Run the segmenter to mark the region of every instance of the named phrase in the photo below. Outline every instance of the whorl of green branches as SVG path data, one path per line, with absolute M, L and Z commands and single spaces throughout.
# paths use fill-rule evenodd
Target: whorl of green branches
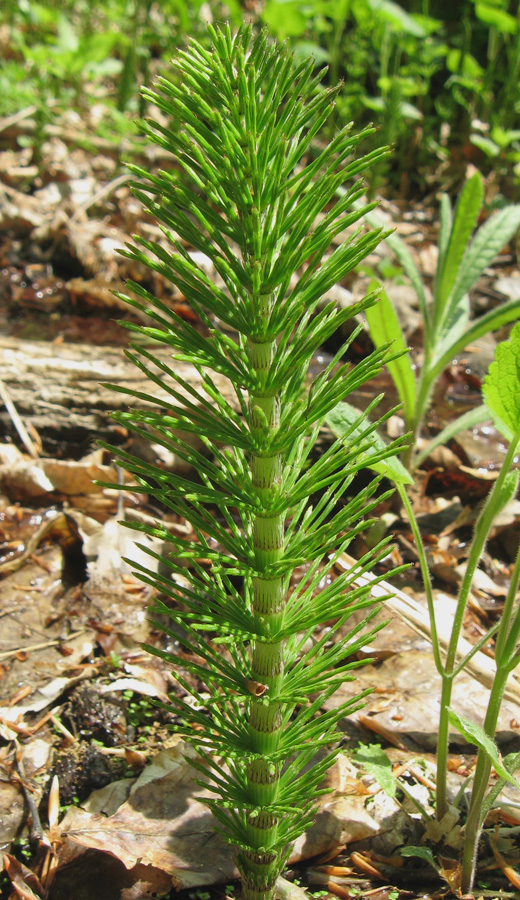
M 138 576 L 167 599 L 156 601 L 151 614 L 171 619 L 171 629 L 156 624 L 179 644 L 179 653 L 147 648 L 173 665 L 181 690 L 169 704 L 183 722 L 178 731 L 200 751 L 199 772 L 211 781 L 214 798 L 208 801 L 222 836 L 238 848 L 237 862 L 246 898 L 269 898 L 294 841 L 312 821 L 323 778 L 335 755 L 316 753 L 335 744 L 337 724 L 360 704 L 361 697 L 323 711 L 332 694 L 360 666 L 355 654 L 381 626 L 363 630 L 375 613 L 369 589 L 353 582 L 388 552 L 384 541 L 359 560 L 358 568 L 326 580 L 339 556 L 370 523 L 380 477 L 348 491 L 361 467 L 400 452 L 403 443 L 373 450 L 371 436 L 377 426 L 362 416 L 318 458 L 311 456 L 323 417 L 350 393 L 381 370 L 388 348 L 380 348 L 353 367 L 343 360 L 357 329 L 311 384 L 308 370 L 314 354 L 343 324 L 376 300 L 373 296 L 342 310 L 321 301 L 328 290 L 373 250 L 384 235 L 355 226 L 372 204 L 356 210 L 351 205 L 363 195 L 362 171 L 384 155 L 380 149 L 363 156 L 353 155 L 370 128 L 358 135 L 344 127 L 324 149 L 314 141 L 330 115 L 338 88 L 323 89 L 310 61 L 296 65 L 288 52 L 244 26 L 234 37 L 229 28 L 210 29 L 211 51 L 194 42 L 174 60 L 172 81 L 161 77 L 145 95 L 162 113 L 161 120 L 143 123 L 150 140 L 173 154 L 171 168 L 153 174 L 136 166 L 135 194 L 160 225 L 165 239 L 157 242 L 137 236 L 124 255 L 166 277 L 188 299 L 200 325 L 188 323 L 141 285 L 131 282 L 128 303 L 149 315 L 150 325 L 125 324 L 140 337 L 128 355 L 151 382 L 170 394 L 167 400 L 116 385 L 113 389 L 150 402 L 148 408 L 118 413 L 117 418 L 128 429 L 173 451 L 195 474 L 178 475 L 117 450 L 119 462 L 135 476 L 136 490 L 152 496 L 157 504 L 191 523 L 193 538 L 172 533 L 165 524 L 131 526 L 165 541 L 162 555 L 144 547 L 151 558 L 151 569 L 135 564 Z M 185 384 L 176 363 L 190 362 L 201 376 L 200 392 Z M 189 246 L 209 257 L 218 277 L 210 278 L 185 247 Z M 233 404 L 220 393 L 211 374 L 227 376 L 237 399 Z M 172 349 L 170 365 L 153 353 L 153 341 Z M 293 587 L 291 577 L 297 566 L 306 566 L 303 578 Z M 351 615 L 366 610 L 358 624 L 346 627 Z M 336 189 L 344 184 L 348 190 L 335 202 Z M 190 435 L 198 435 L 201 447 L 195 450 Z

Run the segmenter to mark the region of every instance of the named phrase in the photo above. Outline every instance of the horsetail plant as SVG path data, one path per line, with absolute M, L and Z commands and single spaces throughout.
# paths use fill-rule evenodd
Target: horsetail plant
M 344 127 L 328 145 L 311 155 L 311 143 L 331 113 L 338 88 L 321 89 L 310 60 L 296 66 L 288 52 L 245 26 L 236 34 L 209 26 L 211 49 L 194 42 L 174 60 L 175 81 L 161 79 L 143 95 L 166 115 L 142 126 L 150 139 L 173 154 L 175 167 L 153 174 L 134 166 L 136 195 L 160 224 L 164 238 L 156 242 L 138 236 L 123 254 L 168 278 L 188 299 L 201 327 L 183 319 L 141 285 L 130 281 L 128 303 L 149 315 L 151 325 L 124 324 L 139 336 L 128 356 L 150 381 L 169 393 L 168 401 L 118 385 L 113 389 L 149 402 L 145 409 L 120 412 L 116 419 L 135 434 L 151 437 L 190 465 L 192 474 L 178 475 L 111 447 L 122 466 L 135 475 L 135 490 L 152 496 L 158 505 L 191 523 L 193 537 L 180 537 L 163 523 L 128 525 L 165 541 L 162 555 L 146 547 L 152 566 L 134 565 L 139 577 L 165 597 L 154 602 L 153 614 L 171 619 L 171 628 L 158 626 L 178 642 L 180 654 L 154 646 L 146 648 L 189 674 L 189 680 L 175 674 L 184 696 L 171 696 L 171 706 L 184 723 L 177 730 L 200 751 L 194 767 L 211 781 L 213 797 L 208 800 L 221 835 L 235 846 L 246 900 L 268 900 L 295 840 L 312 821 L 314 804 L 337 743 L 337 725 L 346 714 L 357 708 L 363 695 L 340 706 L 324 705 L 359 664 L 355 654 L 381 627 L 370 623 L 376 611 L 368 587 L 356 587 L 354 581 L 387 553 L 385 541 L 361 558 L 357 567 L 317 589 L 354 537 L 370 526 L 380 477 L 344 496 L 367 458 L 380 463 L 402 450 L 402 442 L 374 449 L 371 436 L 377 426 L 361 415 L 349 432 L 318 456 L 313 450 L 324 415 L 358 386 L 380 371 L 389 351 L 382 347 L 353 367 L 342 360 L 357 331 L 309 386 L 308 375 L 312 355 L 343 323 L 375 301 L 375 295 L 343 311 L 321 301 L 325 293 L 377 245 L 384 235 L 353 227 L 370 207 L 351 209 L 364 190 L 358 174 L 383 156 L 380 149 L 356 159 L 354 151 L 371 129 L 356 135 Z M 179 374 L 177 361 L 190 362 L 200 377 L 200 391 L 189 386 Z M 185 247 L 190 246 L 209 258 L 219 278 L 212 279 Z M 228 379 L 237 403 L 231 403 L 217 389 L 215 373 Z M 171 365 L 153 353 L 156 341 L 172 350 Z M 345 197 L 331 206 L 338 185 L 349 185 Z M 330 252 L 333 239 L 347 228 L 350 235 Z M 347 629 L 348 618 L 363 609 L 362 621 Z M 292 573 L 303 565 L 304 577 L 294 586 Z

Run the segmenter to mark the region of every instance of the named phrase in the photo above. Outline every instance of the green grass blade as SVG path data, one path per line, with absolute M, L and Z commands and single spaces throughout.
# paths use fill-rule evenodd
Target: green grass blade
M 360 436 L 365 433 L 367 426 L 366 419 L 360 411 L 346 402 L 341 402 L 325 417 L 328 427 L 340 438 L 347 434 L 349 441 L 359 440 Z M 388 478 L 396 483 L 405 484 L 413 484 L 413 479 L 397 457 L 388 457 L 381 461 L 374 461 L 370 459 L 384 449 L 386 445 L 382 437 L 374 430 L 371 436 L 372 450 L 364 454 L 364 460 L 365 466 Z
M 441 430 L 415 458 L 415 466 L 419 467 L 438 446 L 445 445 L 459 433 L 464 430 L 475 428 L 479 424 L 486 421 L 490 418 L 490 412 L 488 408 L 485 404 L 481 405 L 469 411 L 453 420 Z
M 467 741 L 480 749 L 488 758 L 491 762 L 497 774 L 503 778 L 509 783 L 520 789 L 520 784 L 505 767 L 500 757 L 498 749 L 495 743 L 485 732 L 482 727 L 463 716 L 458 715 L 453 709 L 450 709 L 448 714 L 450 723 L 460 732 Z
M 458 298 L 471 289 L 480 275 L 520 227 L 520 205 L 514 205 L 499 211 L 481 226 L 467 250 L 460 266 L 452 291 L 452 302 L 456 302 Z
M 440 324 L 444 317 L 444 312 L 447 306 L 468 241 L 476 225 L 483 199 L 483 188 L 481 176 L 478 172 L 465 183 L 456 206 L 454 218 L 440 282 L 435 289 L 435 322 Z
M 520 315 L 520 298 L 507 302 L 486 314 L 471 324 L 465 332 L 437 359 L 431 369 L 430 377 L 433 381 L 456 356 L 466 347 L 485 335 L 515 321 Z
M 401 356 L 387 363 L 387 367 L 397 390 L 403 406 L 404 419 L 407 424 L 412 421 L 415 409 L 416 393 L 416 384 L 408 351 L 397 315 L 385 291 L 381 291 L 379 302 L 366 309 L 365 313 L 369 327 L 370 335 L 376 347 L 390 344 L 393 353 L 403 352 Z M 368 290 L 373 291 L 379 285 L 374 279 Z
M 433 355 L 430 361 L 425 364 L 435 368 L 437 359 L 451 353 L 452 348 L 462 336 L 466 334 L 470 318 L 470 310 L 469 295 L 465 294 L 459 300 L 449 311 L 449 317 L 445 322 L 436 340 Z
M 441 283 L 450 237 L 453 225 L 453 213 L 450 198 L 446 193 L 441 196 L 440 209 L 440 226 L 438 246 L 438 259 L 436 275 L 436 283 Z

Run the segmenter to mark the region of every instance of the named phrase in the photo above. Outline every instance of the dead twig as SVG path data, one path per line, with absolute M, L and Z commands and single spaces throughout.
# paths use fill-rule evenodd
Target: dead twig
M 18 723 L 13 722 L 6 717 L 0 716 L 0 723 L 12 731 L 24 737 L 29 737 L 33 735 L 51 718 L 52 720 L 53 712 L 51 711 L 47 713 L 32 726 L 19 725 Z M 23 714 L 23 709 L 20 713 Z
M 497 864 L 510 883 L 517 889 L 520 889 L 520 876 L 512 866 L 507 862 L 498 849 L 497 844 L 499 833 L 499 826 L 497 825 L 491 838 L 491 846 L 495 860 Z
M 23 120 L 29 118 L 37 112 L 37 108 L 35 105 L 31 105 L 11 115 L 3 117 L 0 121 L 0 132 L 4 131 Z
M 124 174 L 117 177 L 108 183 L 102 186 L 94 195 L 90 197 L 82 204 L 78 206 L 69 220 L 69 224 L 73 223 L 92 206 L 105 196 L 124 184 L 132 180 L 134 176 L 130 174 Z
M 32 790 L 27 782 L 22 756 L 22 750 L 15 737 L 14 741 L 16 748 L 16 753 L 15 758 L 18 771 L 19 779 L 31 817 L 30 835 L 32 840 L 39 841 L 43 840 L 44 834 L 37 806 L 34 799 Z
M 86 632 L 86 627 L 72 633 L 67 637 L 63 639 L 56 639 L 38 644 L 21 647 L 0 653 L 0 659 L 5 659 L 20 653 L 27 653 L 48 648 L 54 646 L 58 646 L 67 642 Z
M 4 404 L 13 424 L 30 456 L 34 459 L 38 459 L 38 451 L 17 411 L 8 391 L 0 378 L 0 396 Z

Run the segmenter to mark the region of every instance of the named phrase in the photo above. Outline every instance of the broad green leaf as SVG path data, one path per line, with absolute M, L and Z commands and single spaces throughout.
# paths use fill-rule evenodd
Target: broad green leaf
M 500 211 L 485 222 L 479 229 L 463 257 L 452 292 L 452 302 L 456 302 L 459 297 L 470 291 L 479 276 L 516 232 L 520 226 L 520 205 L 514 205 Z
M 421 24 L 415 20 L 400 6 L 391 0 L 368 0 L 368 4 L 372 11 L 381 18 L 386 20 L 398 30 L 422 39 L 427 36 L 425 31 Z
M 471 79 L 478 80 L 483 76 L 484 71 L 474 56 L 468 53 L 463 54 L 461 50 L 457 49 L 451 49 L 446 56 L 446 65 L 449 70 L 456 75 L 461 75 Z
M 391 797 L 395 797 L 396 791 L 396 780 L 392 771 L 392 763 L 379 744 L 370 744 L 368 745 L 360 745 L 359 749 L 353 753 L 353 760 L 363 768 L 368 774 L 372 775 L 383 790 Z
M 505 303 L 471 323 L 466 332 L 440 357 L 436 361 L 430 372 L 430 377 L 436 378 L 444 369 L 464 348 L 490 332 L 494 331 L 520 318 L 520 297 Z
M 424 287 L 420 273 L 406 244 L 395 232 L 386 236 L 385 242 L 392 250 L 408 276 L 417 295 L 423 321 L 425 335 L 427 339 L 430 332 L 428 304 Z M 387 224 L 376 211 L 370 211 L 365 216 L 365 220 L 374 228 L 386 227 Z M 353 204 L 353 208 L 360 208 L 364 205 L 360 200 Z M 338 194 L 344 193 L 344 190 L 338 189 Z
M 428 444 L 415 458 L 415 466 L 419 467 L 437 447 L 446 444 L 461 431 L 474 428 L 479 424 L 491 418 L 491 414 L 487 405 L 482 404 L 453 420 L 432 439 Z
M 349 432 L 354 442 L 366 429 L 366 422 L 359 425 L 353 429 L 354 424 L 358 422 L 361 414 L 359 410 L 347 403 L 341 402 L 326 417 L 326 423 L 337 437 L 341 437 Z M 397 483 L 404 484 L 413 484 L 413 479 L 398 458 L 394 456 L 372 464 L 370 460 L 371 453 L 367 451 L 364 455 L 364 461 L 367 467 Z M 374 452 L 381 451 L 385 446 L 384 440 L 375 430 L 371 436 Z
M 496 516 L 500 513 L 515 496 L 517 492 L 520 473 L 518 470 L 514 469 L 507 474 L 501 489 L 496 499 Z
M 376 347 L 388 344 L 392 345 L 392 352 L 398 352 L 403 351 L 403 355 L 398 358 L 387 363 L 387 367 L 398 392 L 401 401 L 403 405 L 403 412 L 406 423 L 411 421 L 415 410 L 416 388 L 415 379 L 409 356 L 397 315 L 385 291 L 382 291 L 378 303 L 366 309 L 365 313 L 369 327 L 370 335 Z M 369 291 L 375 290 L 378 286 L 378 282 L 374 279 L 370 286 Z
M 419 109 L 407 101 L 399 100 L 399 111 L 403 117 L 415 120 L 421 120 L 423 116 Z M 387 100 L 383 97 L 376 97 L 364 96 L 362 99 L 363 105 L 367 108 L 377 112 L 383 112 L 387 106 Z
M 520 130 L 516 129 L 510 130 L 501 128 L 500 126 L 495 126 L 491 131 L 491 139 L 502 149 L 506 149 L 514 142 L 520 140 Z
M 470 142 L 481 150 L 490 158 L 496 158 L 500 153 L 500 148 L 492 139 L 479 135 L 470 135 Z
M 316 66 L 320 66 L 330 61 L 330 53 L 325 49 L 314 42 L 310 41 L 303 41 L 299 40 L 294 48 L 294 59 L 297 64 L 310 56 L 314 59 Z
M 435 342 L 433 356 L 430 363 L 430 367 L 435 367 L 439 358 L 452 354 L 452 349 L 460 338 L 467 333 L 470 315 L 470 308 L 469 295 L 465 294 L 459 299 L 457 303 L 449 312 L 449 319 L 445 323 L 441 333 Z
M 302 8 L 300 3 L 293 0 L 268 0 L 262 13 L 262 20 L 281 41 L 288 37 L 298 37 L 305 32 L 307 25 L 307 18 L 302 12 Z
M 438 34 L 442 29 L 442 20 L 426 15 L 418 13 L 414 13 L 414 21 L 422 26 L 427 35 L 435 34 L 437 39 Z M 439 53 L 445 53 L 444 47 L 441 43 L 436 43 L 432 50 L 435 55 L 439 55 Z
M 480 726 L 465 717 L 458 715 L 453 709 L 449 709 L 448 714 L 450 724 L 458 730 L 468 742 L 476 746 L 485 753 L 498 775 L 516 787 L 520 788 L 520 784 L 516 780 L 506 769 L 500 757 L 498 749 L 494 742 L 484 731 Z
M 476 6 L 478 4 L 483 3 L 491 7 L 502 9 L 508 6 L 511 0 L 470 0 L 471 3 Z
M 439 323 L 442 319 L 444 309 L 450 296 L 467 243 L 475 227 L 483 200 L 483 187 L 481 175 L 478 172 L 466 182 L 459 197 L 455 211 L 448 247 L 444 261 L 441 282 L 435 286 L 435 311 L 434 318 Z
M 495 359 L 491 364 L 483 384 L 483 394 L 487 404 L 493 416 L 503 423 L 515 434 L 520 430 L 520 321 L 511 330 L 510 339 L 499 344 L 495 351 Z
M 427 333 L 429 327 L 429 315 L 428 304 L 424 287 L 420 273 L 406 244 L 396 233 L 386 236 L 386 242 L 392 250 L 408 276 L 416 293 L 423 320 L 423 324 Z M 370 221 L 370 213 L 366 218 Z
M 438 259 L 436 275 L 437 284 L 441 282 L 447 252 L 453 224 L 453 213 L 450 198 L 446 193 L 441 196 L 440 209 L 440 226 L 438 246 Z
M 416 857 L 424 860 L 430 864 L 438 873 L 440 869 L 434 858 L 432 851 L 427 847 L 408 845 L 400 848 L 401 855 L 405 857 Z
M 518 23 L 514 16 L 503 10 L 491 6 L 485 3 L 477 3 L 475 10 L 477 18 L 486 24 L 496 28 L 501 32 L 512 34 L 516 34 L 518 27 Z
M 400 100 L 400 111 L 404 118 L 413 119 L 411 120 L 419 121 L 423 119 L 423 115 L 421 111 L 416 106 L 405 100 Z
M 67 17 L 63 13 L 59 18 L 57 27 L 58 35 L 57 43 L 55 46 L 58 51 L 70 51 L 74 52 L 78 49 L 79 43 L 79 38 L 73 26 Z

